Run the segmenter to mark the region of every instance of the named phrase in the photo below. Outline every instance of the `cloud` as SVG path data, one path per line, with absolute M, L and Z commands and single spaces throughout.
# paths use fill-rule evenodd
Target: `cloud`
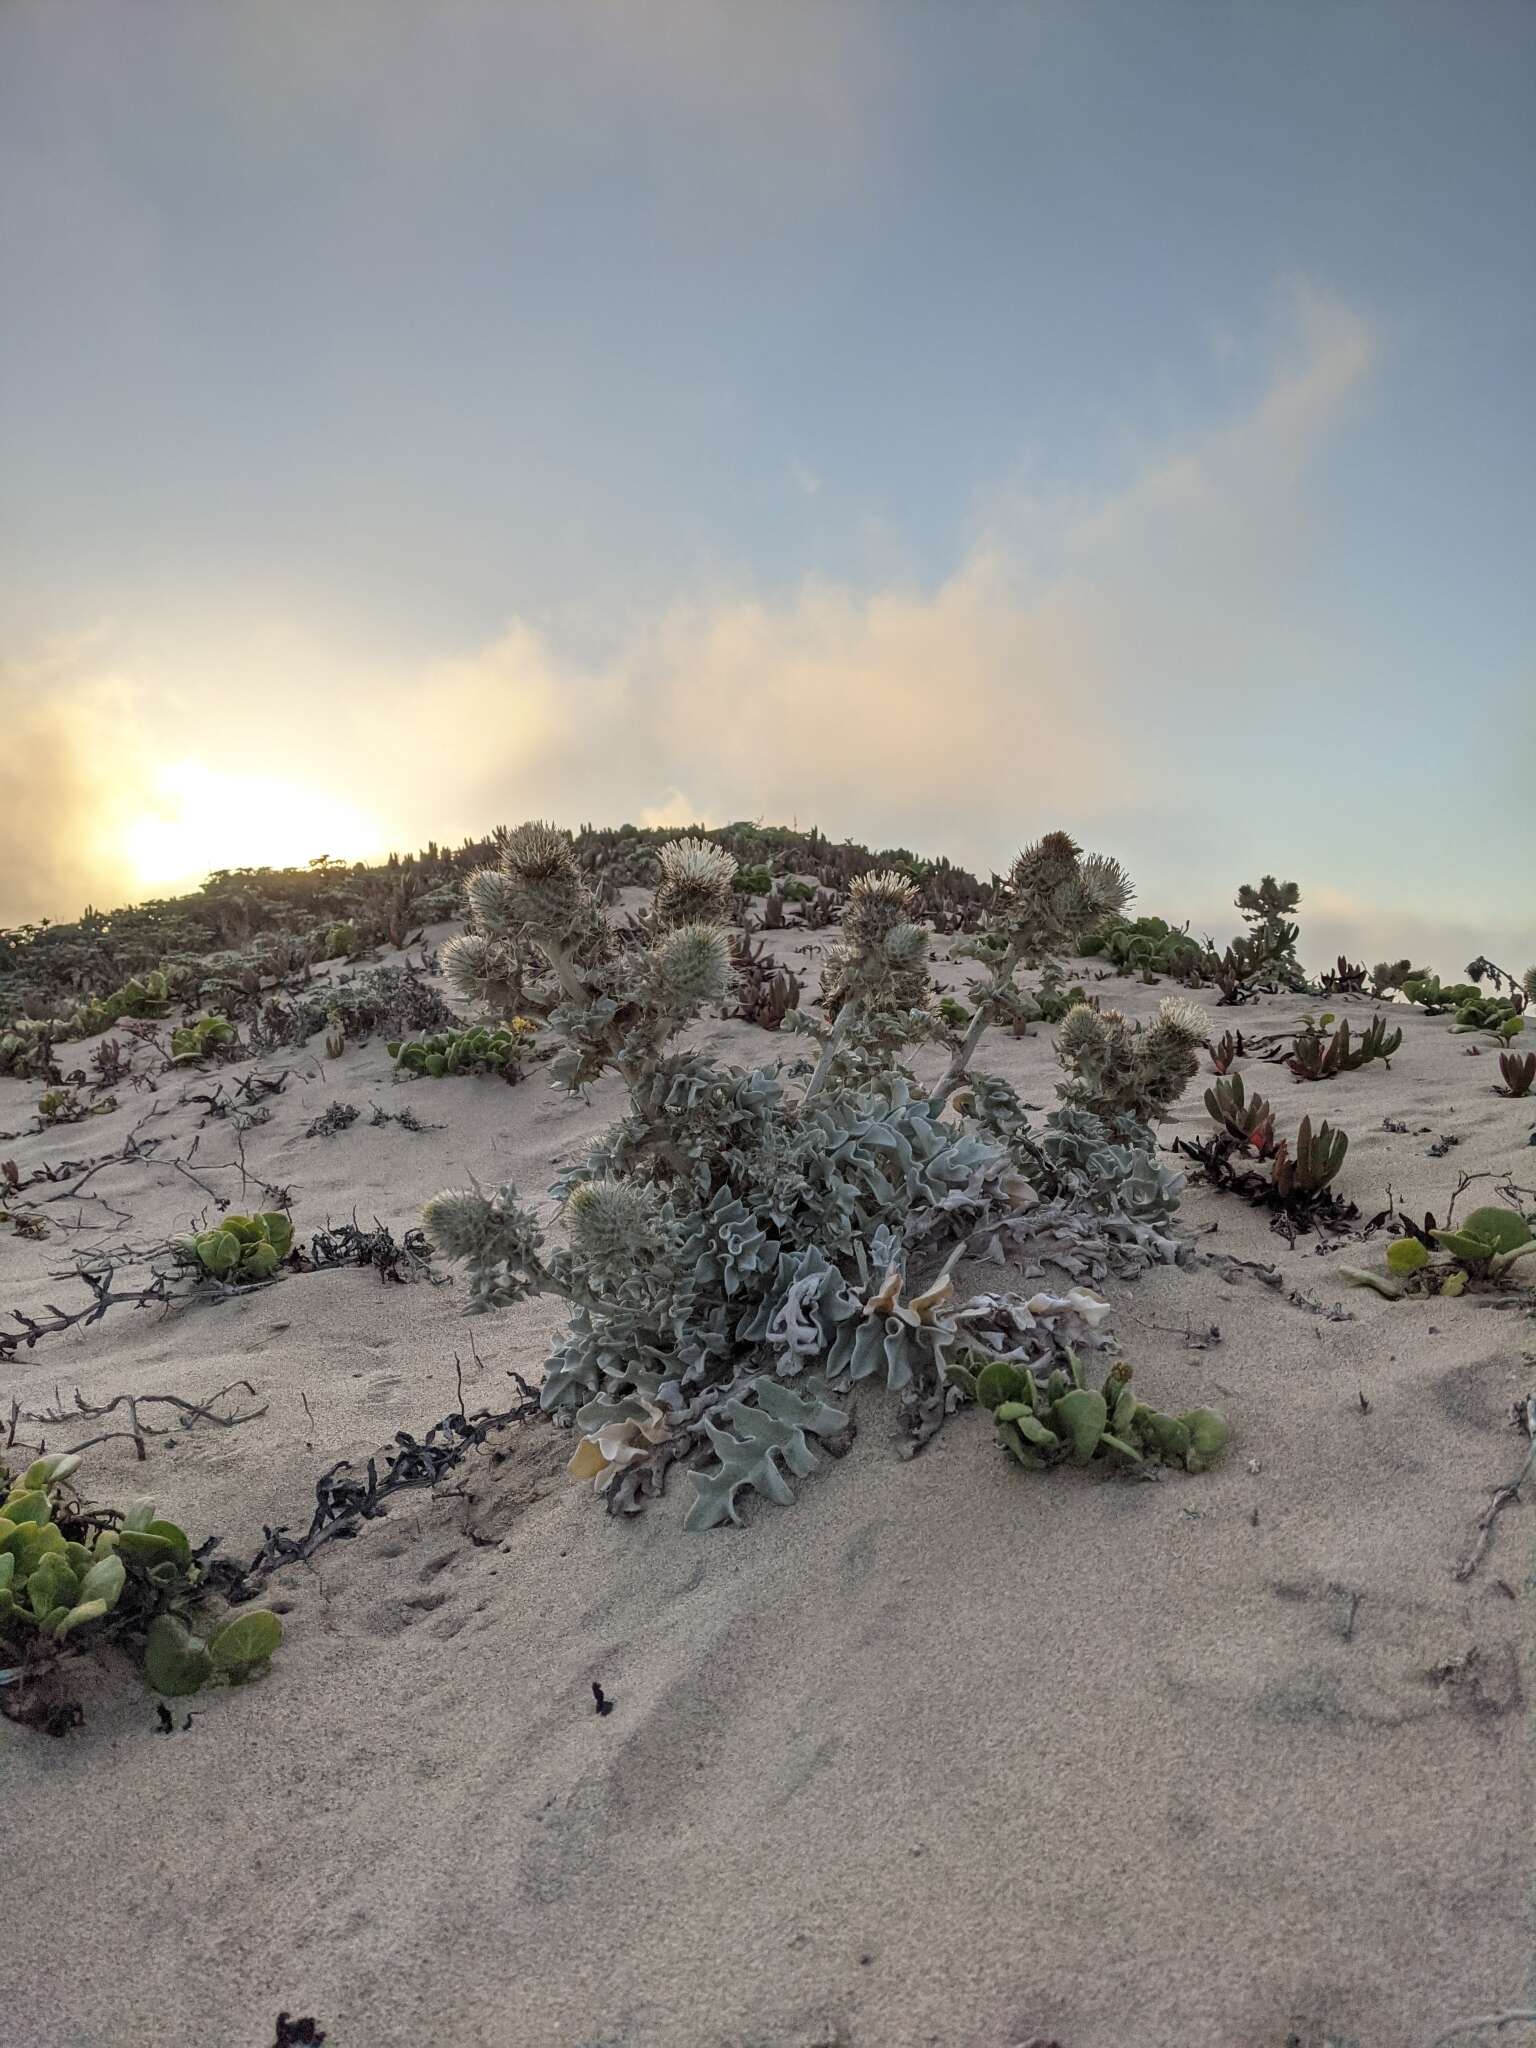
M 52 648 L 29 660 L 0 660 L 0 730 L 6 741 L 0 753 L 0 920 L 11 922 L 75 916 L 88 900 L 112 908 L 123 898 L 121 858 L 114 844 L 132 811 L 139 748 L 131 733 L 132 696 L 121 680 L 99 664 L 99 651 L 89 639 Z
M 1265 708 L 1267 680 L 1294 668 L 1298 582 L 1321 539 L 1313 476 L 1368 386 L 1377 352 L 1371 326 L 1353 309 L 1305 287 L 1293 295 L 1292 342 L 1274 374 L 1237 418 L 1141 460 L 1118 491 L 1098 504 L 993 491 L 953 572 L 932 585 L 893 575 L 868 588 L 816 579 L 774 596 L 737 588 L 692 592 L 641 616 L 601 620 L 605 656 L 576 658 L 556 633 L 516 619 L 488 646 L 395 675 L 339 666 L 333 641 L 319 642 L 307 674 L 292 621 L 284 625 L 280 681 L 251 686 L 282 739 L 281 758 L 250 763 L 329 787 L 386 822 L 399 845 L 449 841 L 521 818 L 682 823 L 758 817 L 951 856 L 987 873 L 1029 835 L 1059 825 L 1122 856 L 1138 877 L 1143 903 L 1225 937 L 1238 927 L 1231 900 L 1239 881 L 1273 869 L 1295 877 L 1321 916 L 1302 935 L 1308 958 L 1416 950 L 1458 970 L 1478 947 L 1516 942 L 1513 896 L 1478 938 L 1436 910 L 1415 849 L 1382 841 L 1378 881 L 1341 850 L 1344 834 L 1373 832 L 1359 790 L 1372 780 L 1325 726 L 1291 739 Z M 130 705 L 77 651 L 69 664 L 2 685 L 17 713 L 0 916 L 73 912 L 82 889 L 114 901 L 130 893 L 107 845 L 122 809 L 90 762 L 92 704 L 116 703 L 130 778 L 148 762 L 199 756 L 195 694 L 159 679 Z M 1305 749 L 1308 779 L 1293 786 L 1272 765 L 1286 743 Z M 1319 885 L 1349 873 L 1354 895 L 1317 900 Z M 227 678 L 239 690 L 242 648 L 231 647 Z M 1338 806 L 1334 787 L 1353 778 L 1355 801 Z
M 412 740 L 412 821 L 425 832 L 446 795 L 465 831 L 514 812 L 618 819 L 671 808 L 681 790 L 715 817 L 793 818 L 861 838 L 942 850 L 987 870 L 1044 823 L 1143 841 L 1145 880 L 1178 901 L 1199 873 L 1194 913 L 1221 911 L 1262 840 L 1242 777 L 1220 772 L 1237 739 L 1200 729 L 1208 707 L 1287 630 L 1297 572 L 1316 538 L 1307 477 L 1369 379 L 1375 348 L 1369 325 L 1353 310 L 1304 287 L 1293 296 L 1294 340 L 1277 373 L 1236 420 L 1143 460 L 1119 492 L 1097 504 L 991 493 L 962 559 L 936 586 L 896 577 L 869 589 L 814 579 L 776 597 L 730 589 L 689 595 L 629 623 L 602 665 L 569 663 L 554 641 L 519 620 L 492 646 L 410 683 L 435 706 L 429 731 Z M 1215 816 L 1233 843 L 1234 876 L 1208 898 L 1204 858 Z M 1215 803 L 1188 778 L 1194 750 L 1210 754 Z M 392 774 L 386 741 L 368 773 Z

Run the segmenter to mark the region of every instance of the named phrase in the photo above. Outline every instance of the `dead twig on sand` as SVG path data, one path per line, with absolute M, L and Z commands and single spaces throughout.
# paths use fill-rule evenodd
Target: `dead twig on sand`
M 1506 2027 L 1523 2023 L 1536 2025 L 1536 2009 L 1527 2008 L 1477 2016 L 1457 2022 L 1436 2037 L 1429 2048 L 1439 2048 L 1465 2034 L 1488 2029 L 1501 2033 Z
M 1477 1524 L 1477 1537 L 1472 1549 L 1455 1571 L 1455 1579 L 1460 1583 L 1470 1578 L 1490 1546 L 1496 1518 L 1504 1508 L 1519 1497 L 1519 1489 L 1529 1474 L 1536 1459 L 1536 1394 L 1524 1403 L 1523 1421 L 1532 1445 L 1516 1478 L 1497 1490 L 1487 1511 Z
M 365 1479 L 350 1477 L 352 1462 L 344 1459 L 326 1470 L 315 1483 L 316 1506 L 305 1535 L 294 1540 L 284 1527 L 265 1527 L 262 1547 L 244 1568 L 216 1555 L 217 1539 L 200 1550 L 208 1578 L 233 1604 L 255 1598 L 259 1581 L 282 1565 L 306 1562 L 325 1542 L 356 1536 L 364 1522 L 384 1515 L 386 1499 L 400 1490 L 434 1486 L 494 1431 L 543 1419 L 537 1393 L 515 1372 L 510 1373 L 521 1398 L 507 1411 L 482 1410 L 468 1416 L 461 1407 L 434 1425 L 420 1441 L 405 1431 L 397 1432 L 392 1447 L 367 1461 Z
M 244 1379 L 231 1382 L 200 1404 L 171 1394 L 133 1394 L 122 1392 L 101 1406 L 88 1403 L 77 1387 L 72 1408 L 65 1407 L 56 1388 L 54 1409 L 25 1413 L 25 1421 L 58 1425 L 72 1420 L 76 1414 L 87 1419 L 100 1419 L 123 1407 L 132 1427 L 108 1431 L 67 1448 L 72 1456 L 105 1442 L 122 1438 L 132 1441 L 139 1461 L 147 1458 L 147 1438 L 171 1435 L 173 1426 L 157 1427 L 143 1419 L 140 1409 L 166 1406 L 178 1412 L 175 1427 L 190 1429 L 200 1422 L 228 1429 L 268 1413 L 267 1403 L 244 1412 L 218 1413 L 217 1404 L 241 1389 L 254 1398 L 256 1391 L 252 1383 Z
M 16 1329 L 0 1329 L 0 1361 L 14 1360 L 22 1349 L 32 1349 L 42 1337 L 64 1333 L 76 1327 L 86 1327 L 100 1320 L 112 1306 L 127 1305 L 137 1308 L 156 1305 L 168 1308 L 176 1298 L 170 1274 L 157 1272 L 148 1286 L 136 1289 L 113 1290 L 114 1268 L 108 1264 L 96 1270 L 79 1272 L 78 1277 L 92 1297 L 83 1308 L 70 1313 L 51 1303 L 44 1303 L 49 1320 L 36 1319 L 15 1308 L 10 1314 Z

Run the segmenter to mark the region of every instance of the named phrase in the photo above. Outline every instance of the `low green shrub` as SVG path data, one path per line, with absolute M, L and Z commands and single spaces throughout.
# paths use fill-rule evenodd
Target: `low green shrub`
M 1396 1301 L 1407 1295 L 1461 1295 L 1472 1284 L 1501 1283 L 1516 1262 L 1536 1252 L 1536 1237 L 1529 1220 L 1517 1210 L 1490 1206 L 1475 1210 L 1458 1226 L 1430 1227 L 1399 1238 L 1387 1249 L 1386 1272 L 1345 1266 L 1338 1269 L 1341 1277 Z M 1433 1239 L 1439 1251 L 1433 1255 L 1425 1239 Z
M 1125 972 L 1139 972 L 1149 979 L 1160 973 L 1175 973 L 1198 962 L 1204 950 L 1202 943 L 1158 916 L 1145 916 L 1133 919 L 1115 913 L 1104 918 L 1083 938 L 1079 950 L 1088 957 L 1103 957 Z
M 1067 1368 L 1057 1367 L 1041 1383 L 1032 1371 L 1007 1360 L 993 1360 L 976 1373 L 971 1389 L 980 1405 L 992 1413 L 1000 1445 L 1025 1469 L 1040 1469 L 1069 1460 L 1082 1466 L 1102 1457 L 1129 1465 L 1151 1461 L 1180 1466 L 1190 1472 L 1205 1472 L 1220 1457 L 1228 1438 L 1227 1424 L 1211 1410 L 1195 1409 L 1173 1418 L 1140 1402 L 1131 1390 L 1132 1368 L 1122 1360 L 1110 1368 L 1099 1390 L 1088 1388 L 1076 1352 L 1067 1349 Z
M 521 1078 L 522 1065 L 536 1041 L 537 1027 L 526 1018 L 515 1017 L 508 1023 L 478 1026 L 455 1032 L 446 1031 L 388 1045 L 388 1051 L 406 1073 L 436 1077 L 464 1074 L 493 1073 L 512 1084 Z
M 90 1116 L 110 1113 L 118 1107 L 116 1097 L 109 1096 L 93 1104 L 83 1101 L 72 1087 L 57 1087 L 49 1090 L 40 1098 L 37 1108 L 38 1121 L 44 1127 L 81 1122 Z
M 277 1615 L 245 1607 L 220 1620 L 204 1638 L 193 1631 L 208 1595 L 187 1534 L 174 1523 L 157 1517 L 152 1501 L 140 1500 L 123 1511 L 87 1508 L 66 1484 L 82 1461 L 75 1455 L 55 1455 L 37 1459 L 13 1484 L 0 1467 L 0 1484 L 9 1486 L 0 1504 L 0 1664 L 0 1703 L 11 1718 L 29 1720 L 25 1694 L 66 1656 L 111 1641 L 132 1653 L 153 1690 L 169 1696 L 190 1695 L 214 1679 L 239 1684 L 264 1673 L 283 1635 Z
M 0 1034 L 0 1074 L 56 1082 L 61 1079 L 61 1073 L 53 1057 L 53 1043 L 59 1029 L 53 1020 L 14 1019 Z
M 175 1250 L 185 1263 L 197 1266 L 203 1274 L 225 1281 L 240 1282 L 268 1280 L 292 1251 L 294 1234 L 290 1217 L 276 1210 L 255 1215 L 227 1214 L 212 1228 L 174 1240 Z
M 235 1028 L 226 1018 L 209 1015 L 205 1015 L 173 1030 L 171 1038 L 171 1056 L 174 1061 L 190 1063 L 209 1057 L 219 1048 L 233 1046 L 237 1036 Z
M 77 1036 L 92 1036 L 107 1029 L 124 1017 L 142 1018 L 164 1016 L 172 996 L 164 970 L 157 970 L 140 977 L 132 977 L 118 988 L 100 997 L 93 998 L 76 1010 L 71 1021 L 73 1030 Z
M 1482 993 L 1474 983 L 1443 985 L 1437 973 L 1410 975 L 1401 982 L 1401 992 L 1408 1000 L 1432 1015 L 1456 1009 L 1467 1003 L 1482 1000 Z

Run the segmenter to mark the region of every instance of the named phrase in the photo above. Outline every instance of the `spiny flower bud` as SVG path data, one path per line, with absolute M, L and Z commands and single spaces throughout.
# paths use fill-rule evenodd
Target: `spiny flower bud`
M 926 962 L 928 943 L 928 933 L 924 927 L 910 922 L 892 926 L 886 933 L 882 942 L 884 955 L 891 966 L 901 968 L 920 965 Z
M 500 948 L 480 933 L 458 935 L 448 940 L 442 948 L 441 964 L 444 977 L 455 994 L 468 1001 L 478 1003 L 490 1001 L 492 989 L 504 981 L 507 964 Z
M 545 879 L 559 874 L 577 872 L 569 836 L 553 825 L 540 821 L 529 821 L 507 834 L 503 856 L 503 867 L 520 880 Z
M 1076 879 L 1081 849 L 1068 833 L 1058 831 L 1046 834 L 1042 839 L 1026 846 L 1015 859 L 1010 877 L 1013 887 L 1022 892 L 1043 892 Z
M 568 837 L 553 826 L 534 820 L 509 833 L 502 861 L 509 883 L 507 906 L 513 925 L 525 925 L 535 938 L 563 944 L 586 922 L 589 905 Z
M 519 922 L 516 913 L 516 885 L 512 877 L 501 869 L 487 868 L 471 873 L 466 884 L 466 893 L 470 914 L 481 931 L 491 936 L 506 936 Z
M 674 1011 L 723 1000 L 731 985 L 731 967 L 727 934 L 712 925 L 689 923 L 668 932 L 657 941 L 648 956 L 647 967 L 659 1000 Z
M 491 1203 L 480 1190 L 446 1190 L 428 1201 L 422 1211 L 422 1222 L 433 1243 L 448 1257 L 458 1259 L 472 1258 L 486 1242 L 491 1228 Z
M 422 1210 L 423 1224 L 431 1241 L 450 1258 L 467 1260 L 479 1269 L 505 1263 L 520 1267 L 536 1262 L 543 1235 L 534 1214 L 521 1204 L 515 1184 L 507 1182 L 488 1197 L 480 1188 L 444 1191 L 429 1201 Z
M 662 845 L 657 855 L 662 877 L 655 896 L 654 911 L 657 922 L 667 928 L 720 921 L 729 916 L 737 863 L 726 850 L 707 840 L 687 837 Z
M 656 1254 L 664 1242 L 659 1206 L 653 1192 L 646 1186 L 608 1180 L 584 1182 L 573 1191 L 566 1204 L 565 1214 L 574 1248 L 594 1263 L 627 1262 Z
M 1111 1025 L 1122 1021 L 1116 1012 L 1099 1012 L 1087 1004 L 1077 1004 L 1062 1018 L 1057 1037 L 1058 1052 L 1063 1059 L 1072 1062 L 1092 1051 L 1101 1049 L 1107 1042 Z
M 871 871 L 855 878 L 851 884 L 849 905 L 843 921 L 843 932 L 846 940 L 857 952 L 873 951 L 893 927 L 912 924 L 920 908 L 922 894 L 899 870 Z

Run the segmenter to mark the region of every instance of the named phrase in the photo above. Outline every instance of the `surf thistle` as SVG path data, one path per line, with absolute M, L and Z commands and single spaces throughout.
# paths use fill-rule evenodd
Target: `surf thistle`
M 1206 1040 L 1210 1022 L 1202 1008 L 1184 998 L 1170 997 L 1161 1002 L 1150 1027 L 1133 1029 L 1120 1013 L 1079 1005 L 1064 1018 L 1057 1037 L 1058 1056 L 1073 1078 L 1057 1091 L 1070 1104 L 1087 1110 L 1110 1124 L 1127 1117 L 1144 1126 L 1160 1122 L 1199 1070 L 1198 1055 Z
M 839 943 L 830 949 L 823 965 L 822 1000 L 832 1022 L 809 1093 L 818 1094 L 836 1068 L 846 1079 L 899 1052 L 905 1045 L 940 1034 L 943 1022 L 927 1006 L 929 969 L 927 929 L 916 922 L 922 895 L 906 875 L 896 870 L 871 871 L 853 879 Z
M 545 1368 L 540 1405 L 576 1423 L 583 1440 L 570 1469 L 598 1485 L 613 1512 L 636 1512 L 678 1458 L 691 1462 L 691 1530 L 737 1519 L 748 1491 L 781 1503 L 819 1462 L 810 1439 L 838 1436 L 847 1422 L 837 1398 L 873 1376 L 901 1397 L 911 1433 L 921 1441 L 938 1428 L 959 1384 L 945 1379 L 957 1347 L 993 1343 L 955 1298 L 948 1263 L 976 1232 L 992 1256 L 1005 1257 L 1021 1231 L 1057 1241 L 1071 1270 L 1134 1269 L 1178 1250 L 1166 1229 L 1179 1183 L 1150 1157 L 1151 1136 L 1122 1117 L 1114 1136 L 1084 1117 L 1048 1160 L 1003 1084 L 974 1084 L 971 1126 L 919 1091 L 887 1055 L 943 1026 L 927 1004 L 929 934 L 918 920 L 921 897 L 905 873 L 879 870 L 853 879 L 841 937 L 828 968 L 837 1011 L 808 1086 L 777 1068 L 745 1072 L 673 1044 L 679 1031 L 729 992 L 732 956 L 716 916 L 728 904 L 735 866 L 707 841 L 675 841 L 662 848 L 654 911 L 625 947 L 585 937 L 600 914 L 560 834 L 536 825 L 506 836 L 507 886 L 475 892 L 487 940 L 514 939 L 558 984 L 541 1014 L 555 1081 L 571 1090 L 611 1074 L 626 1086 L 628 1110 L 555 1185 L 567 1242 L 547 1252 L 538 1220 L 513 1186 L 445 1191 L 423 1213 L 431 1241 L 470 1268 L 472 1310 L 494 1309 L 541 1292 L 563 1296 L 570 1314 Z M 1146 1090 L 1206 1028 L 1171 1015 L 1135 1038 Z M 1024 1307 L 1022 1322 L 995 1297 L 996 1343 L 1043 1359 L 1057 1342 Z M 1069 842 L 1043 848 L 1032 871 L 1039 887 L 1077 886 L 1079 853 Z M 1119 887 L 1103 866 L 1090 872 L 1093 901 Z M 939 1266 L 908 1286 L 908 1264 L 919 1255 Z
M 691 1014 L 698 1006 L 723 1002 L 733 983 L 728 937 L 724 931 L 708 924 L 690 923 L 671 928 L 652 948 L 647 961 L 650 983 L 659 1005 L 669 1013 Z
M 1111 856 L 1085 853 L 1066 832 L 1053 832 L 1023 849 L 1012 864 L 997 917 L 1014 942 L 1020 962 L 1034 966 L 1054 952 L 1069 950 L 1105 915 L 1123 913 L 1135 894 L 1126 871 Z
M 479 1188 L 444 1191 L 424 1205 L 422 1221 L 430 1240 L 448 1257 L 465 1261 L 470 1267 L 472 1283 L 471 1306 L 477 1312 L 511 1305 L 547 1287 L 547 1273 L 540 1256 L 544 1239 L 541 1226 L 512 1183 L 506 1183 L 488 1195 Z
M 443 945 L 440 960 L 444 977 L 455 994 L 464 1000 L 498 1014 L 507 1014 L 517 1009 L 521 983 L 515 952 L 510 945 L 479 932 L 456 935 Z
M 499 891 L 481 890 L 481 899 L 486 911 L 502 925 L 519 925 L 559 945 L 575 941 L 588 921 L 588 899 L 568 835 L 542 822 L 529 822 L 509 834 L 503 853 L 503 886 Z
M 573 1248 L 596 1273 L 610 1270 L 621 1276 L 626 1267 L 655 1260 L 665 1249 L 665 1236 L 660 1203 L 653 1187 L 611 1180 L 594 1180 L 575 1187 L 564 1209 Z
M 654 896 L 653 920 L 661 929 L 728 922 L 737 878 L 737 861 L 724 849 L 705 839 L 687 837 L 665 844 L 657 853 L 662 878 Z
M 993 1024 L 1022 1032 L 1028 1023 L 1056 1011 L 1063 978 L 1053 956 L 1081 944 L 1101 918 L 1122 912 L 1135 895 L 1129 876 L 1117 861 L 1106 855 L 1086 854 L 1069 834 L 1057 830 L 1026 846 L 1016 857 L 979 938 L 956 945 L 955 956 L 976 959 L 988 970 L 986 979 L 973 983 L 968 991 L 974 1007 L 972 1024 L 937 1092 L 947 1098 L 963 1083 L 981 1036 Z M 1019 988 L 1014 977 L 1021 964 L 1041 970 L 1041 990 L 1032 994 Z

